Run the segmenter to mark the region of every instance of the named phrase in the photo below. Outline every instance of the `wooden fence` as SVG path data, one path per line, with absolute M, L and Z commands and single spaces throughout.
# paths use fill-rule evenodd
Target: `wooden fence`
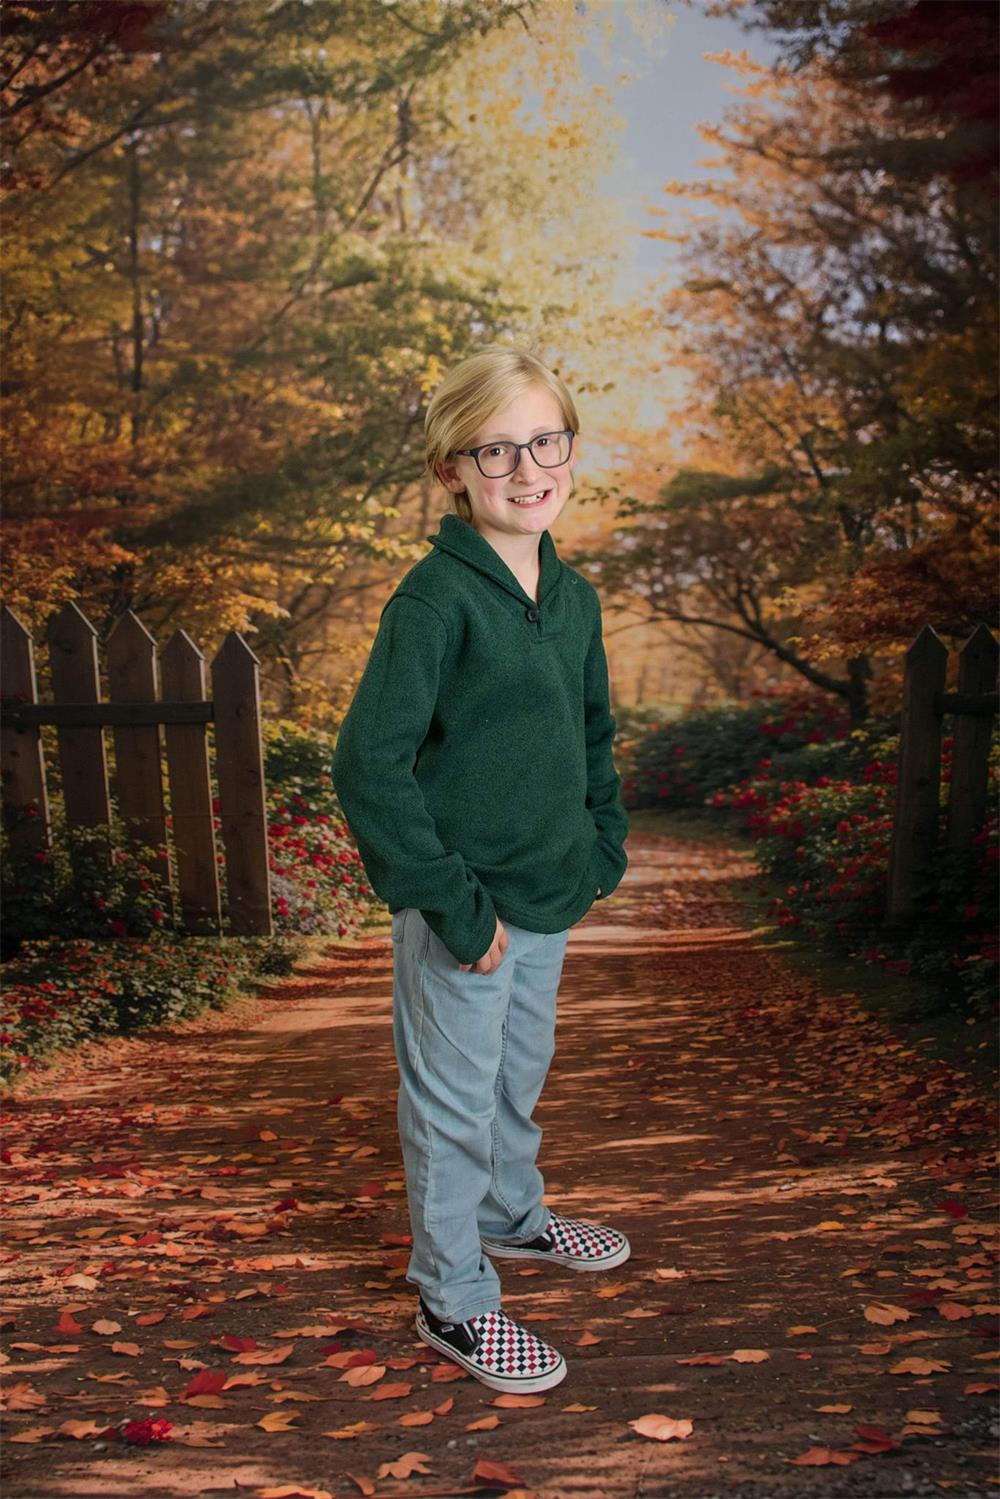
M 949 852 L 961 853 L 969 848 L 971 836 L 987 817 L 988 763 L 993 717 L 998 712 L 998 643 L 985 624 L 978 626 L 959 653 L 957 691 L 946 693 L 948 650 L 933 628 L 926 625 L 912 643 L 906 656 L 894 822 L 887 891 L 886 920 L 890 923 L 908 921 L 917 914 L 919 888 L 939 851 L 938 831 L 943 717 L 948 713 L 954 717 L 945 845 Z
M 162 653 L 139 619 L 130 611 L 118 621 L 105 646 L 108 701 L 102 700 L 96 629 L 71 602 L 50 619 L 46 630 L 54 703 L 38 704 L 32 638 L 10 609 L 0 610 L 0 662 L 4 710 L 0 733 L 2 796 L 14 848 L 44 851 L 51 839 L 41 725 L 55 724 L 66 821 L 69 828 L 111 827 L 111 801 L 104 730 L 113 729 L 115 761 L 114 788 L 127 843 L 157 849 L 154 875 L 164 900 L 169 902 L 171 859 L 175 860 L 181 924 L 189 933 L 210 934 L 224 930 L 208 754 L 208 724 L 214 727 L 215 765 L 227 890 L 226 928 L 234 935 L 271 935 L 272 929 L 260 712 L 259 663 L 239 633 L 229 632 L 211 665 L 212 697 L 206 698 L 205 657 L 185 632 L 177 630 Z M 164 796 L 160 725 L 164 726 L 170 817 L 169 831 Z

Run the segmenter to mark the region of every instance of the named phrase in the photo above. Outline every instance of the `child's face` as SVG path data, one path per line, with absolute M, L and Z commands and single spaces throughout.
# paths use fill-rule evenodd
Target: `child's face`
M 520 450 L 516 470 L 500 478 L 484 477 L 472 456 L 460 455 L 441 467 L 442 476 L 449 490 L 468 493 L 474 527 L 484 534 L 499 533 L 508 536 L 532 536 L 550 528 L 564 507 L 571 490 L 571 472 L 576 460 L 575 444 L 568 460 L 555 468 L 539 465 L 527 449 Z M 540 434 L 565 430 L 566 422 L 559 401 L 545 386 L 532 386 L 490 417 L 467 444 L 470 448 L 502 440 L 526 443 Z M 541 495 L 537 504 L 517 505 L 514 498 Z

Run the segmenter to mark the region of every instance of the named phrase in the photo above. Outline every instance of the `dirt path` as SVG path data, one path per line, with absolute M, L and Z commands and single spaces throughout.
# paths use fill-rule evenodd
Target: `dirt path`
M 510 1493 L 542 1499 L 674 1499 L 994 1494 L 997 1372 L 993 1107 L 970 1083 L 866 1018 L 849 995 L 819 995 L 737 924 L 731 884 L 748 873 L 745 855 L 635 832 L 624 885 L 572 932 L 563 973 L 556 1057 L 538 1112 L 548 1202 L 563 1212 L 612 1222 L 632 1238 L 631 1262 L 604 1276 L 501 1263 L 506 1308 L 563 1349 L 569 1377 L 535 1406 L 512 1408 L 416 1342 L 413 1292 L 403 1278 L 408 1227 L 396 1129 L 389 941 L 331 950 L 308 970 L 226 1015 L 138 1041 L 111 1043 L 55 1068 L 5 1109 L 5 1484 L 6 1499 L 64 1496 L 308 1495 Z M 112 1424 L 167 1419 L 170 1441 L 140 1446 L 93 1435 Z M 650 1413 L 690 1424 L 690 1433 L 660 1442 L 628 1425 Z M 258 1424 L 283 1414 L 287 1431 Z

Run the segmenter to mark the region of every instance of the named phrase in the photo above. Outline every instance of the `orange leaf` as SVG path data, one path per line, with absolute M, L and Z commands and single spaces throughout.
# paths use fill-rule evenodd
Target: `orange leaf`
M 866 1320 L 879 1325 L 891 1325 L 899 1321 L 910 1320 L 912 1314 L 906 1309 L 890 1304 L 870 1304 L 864 1308 L 864 1316 Z
M 386 1372 L 385 1366 L 376 1364 L 367 1364 L 348 1368 L 340 1377 L 340 1382 L 346 1382 L 353 1387 L 361 1387 L 371 1385 L 382 1379 Z
M 338 1429 L 320 1433 L 320 1435 L 337 1440 L 353 1439 L 359 1436 L 378 1429 L 376 1424 L 362 1420 Z
M 412 1392 L 412 1385 L 405 1383 L 384 1384 L 367 1398 L 373 1401 L 398 1398 L 404 1398 Z
M 837 1450 L 827 1447 L 815 1447 L 793 1459 L 783 1459 L 792 1465 L 809 1466 L 848 1465 L 860 1460 L 860 1453 Z
M 364 1477 L 357 1476 L 348 1472 L 345 1476 L 355 1483 L 363 1495 L 368 1496 L 374 1495 L 376 1491 L 374 1483 L 370 1480 Z
M 138 1357 L 141 1351 L 138 1344 L 127 1342 L 113 1342 L 111 1346 L 111 1352 L 121 1354 L 133 1357 Z
M 406 1414 L 399 1418 L 398 1424 L 406 1427 L 426 1425 L 432 1423 L 434 1419 L 434 1411 L 421 1411 Z
M 595 1345 L 600 1343 L 602 1339 L 592 1334 L 589 1330 L 585 1330 L 576 1341 L 576 1346 L 582 1347 Z
M 475 1479 L 495 1479 L 512 1486 L 520 1485 L 521 1480 L 512 1470 L 502 1464 L 493 1462 L 484 1458 L 479 1458 L 471 1476 Z
M 500 1417 L 493 1415 L 487 1415 L 472 1422 L 466 1425 L 465 1430 L 470 1431 L 495 1429 L 500 1423 Z
M 46 1427 L 35 1427 L 26 1429 L 14 1434 L 7 1434 L 5 1440 L 9 1442 L 22 1443 L 32 1443 L 40 1441 L 46 1437 L 54 1434 L 56 1428 Z
M 295 1483 L 269 1488 L 260 1492 L 259 1499 L 334 1499 L 330 1490 L 307 1487 Z
M 546 1404 L 547 1396 L 539 1394 L 529 1394 L 501 1393 L 487 1403 L 502 1408 L 528 1408 Z
M 120 1332 L 122 1329 L 121 1323 L 105 1319 L 100 1319 L 92 1325 L 91 1330 L 101 1335 L 109 1335 Z
M 391 1477 L 406 1478 L 415 1473 L 427 1474 L 433 1471 L 425 1465 L 431 1460 L 428 1454 L 413 1451 L 404 1454 L 398 1459 L 380 1465 L 377 1471 L 378 1478 Z
M 434 1408 L 433 1413 L 439 1416 L 444 1415 L 450 1412 L 454 1405 L 454 1397 L 447 1397 L 441 1404 Z
M 59 1333 L 74 1336 L 83 1331 L 83 1325 L 76 1321 L 69 1310 L 63 1310 L 56 1324 L 55 1331 Z
M 743 1363 L 758 1363 L 770 1360 L 770 1355 L 766 1351 L 758 1349 L 737 1349 L 729 1356 L 732 1361 Z
M 889 1368 L 888 1372 L 892 1374 L 909 1374 L 928 1375 L 946 1372 L 952 1368 L 950 1361 L 928 1359 L 915 1356 L 904 1360 Z
M 621 1282 L 604 1285 L 596 1293 L 598 1297 L 607 1298 L 612 1298 L 620 1295 L 631 1288 L 631 1283 L 627 1282 Z
M 101 1425 L 91 1420 L 85 1420 L 67 1419 L 56 1429 L 55 1436 L 67 1436 L 79 1440 L 99 1435 L 106 1428 L 106 1424 Z
M 283 1409 L 270 1412 L 255 1424 L 266 1431 L 271 1432 L 284 1432 L 292 1428 L 293 1424 L 299 1417 L 301 1413 L 295 1410 Z
M 42 1393 L 35 1391 L 29 1381 L 21 1381 L 11 1387 L 7 1393 L 4 1401 L 5 1407 L 8 1411 L 25 1411 L 39 1408 L 47 1405 L 47 1397 Z
M 294 1352 L 294 1345 L 286 1345 L 267 1352 L 260 1352 L 256 1350 L 250 1350 L 234 1355 L 232 1362 L 243 1365 L 272 1365 L 283 1362 Z
M 685 1439 L 693 1433 L 693 1421 L 686 1419 L 677 1420 L 656 1414 L 649 1414 L 626 1423 L 640 1435 L 662 1441 L 677 1439 Z
M 950 1321 L 955 1321 L 970 1318 L 977 1314 L 974 1309 L 956 1302 L 942 1301 L 937 1306 L 939 1315 Z

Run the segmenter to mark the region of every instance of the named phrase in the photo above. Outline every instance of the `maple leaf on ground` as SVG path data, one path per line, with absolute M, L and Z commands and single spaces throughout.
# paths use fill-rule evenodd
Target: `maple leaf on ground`
M 846 1466 L 860 1460 L 860 1454 L 855 1452 L 838 1450 L 827 1447 L 815 1447 L 795 1458 L 782 1460 L 792 1465 L 809 1466 L 822 1466 L 835 1465 Z
M 511 1469 L 500 1463 L 494 1462 L 484 1458 L 478 1458 L 472 1476 L 475 1480 L 486 1480 L 493 1479 L 499 1482 L 513 1486 L 521 1485 L 521 1479 Z
M 378 1478 L 391 1477 L 405 1478 L 415 1473 L 428 1474 L 432 1471 L 426 1464 L 430 1462 L 430 1458 L 428 1454 L 413 1451 L 404 1454 L 398 1459 L 380 1465 L 377 1471 Z

